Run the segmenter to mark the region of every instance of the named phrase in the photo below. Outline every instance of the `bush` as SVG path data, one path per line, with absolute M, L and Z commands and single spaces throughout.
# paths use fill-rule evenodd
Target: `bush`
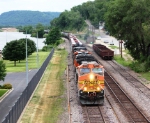
M 47 51 L 47 46 L 43 46 L 42 51 Z
M 12 85 L 8 83 L 5 84 L 1 87 L 4 89 L 12 89 Z
M 43 45 L 42 51 L 49 51 L 54 47 L 50 45 L 46 46 L 48 45 L 44 46 Z
M 141 63 L 136 61 L 137 62 L 132 62 L 132 64 L 130 64 L 130 68 L 136 72 L 138 73 L 142 72 L 146 72 L 147 70 L 146 66 L 146 62 Z
M 60 43 L 60 40 L 56 40 L 55 44 L 57 47 Z

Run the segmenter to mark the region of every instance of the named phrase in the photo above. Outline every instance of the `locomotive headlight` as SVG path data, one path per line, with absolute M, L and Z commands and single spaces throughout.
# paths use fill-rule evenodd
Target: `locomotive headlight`
M 100 91 L 100 87 L 97 87 L 97 90 Z
M 91 82 L 92 81 L 94 80 L 94 75 L 92 74 L 91 73 L 89 77 Z
M 87 87 L 85 87 L 84 86 L 83 91 L 87 91 Z

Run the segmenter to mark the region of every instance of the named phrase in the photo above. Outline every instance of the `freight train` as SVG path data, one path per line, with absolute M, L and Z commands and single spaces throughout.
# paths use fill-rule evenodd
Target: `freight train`
M 65 34 L 70 38 L 68 38 L 70 41 L 70 45 L 72 53 L 73 62 L 75 69 L 75 80 L 77 84 L 78 93 L 78 97 L 81 104 L 86 105 L 101 104 L 101 106 L 104 102 L 104 70 L 103 66 L 98 63 L 98 62 L 91 53 L 86 48 L 77 37 L 71 34 Z

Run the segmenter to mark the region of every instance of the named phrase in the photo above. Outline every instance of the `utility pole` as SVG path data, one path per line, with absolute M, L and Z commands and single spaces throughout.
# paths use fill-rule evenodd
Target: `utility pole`
M 121 40 L 119 42 L 119 50 L 121 54 L 121 59 L 122 57 L 122 45 L 123 41 Z M 121 34 L 119 34 L 119 39 L 122 39 L 120 38 L 121 36 Z
M 6 45 L 7 43 L 7 27 L 6 29 Z
M 27 30 L 26 32 L 26 83 L 28 86 L 28 64 L 27 51 Z
M 122 40 L 120 41 L 121 47 L 121 59 L 122 57 L 122 45 L 123 41 Z

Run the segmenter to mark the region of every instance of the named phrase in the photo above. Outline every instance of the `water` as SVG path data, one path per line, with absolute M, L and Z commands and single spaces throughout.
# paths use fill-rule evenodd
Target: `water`
M 10 42 L 10 41 L 18 39 L 16 40 L 18 40 L 22 38 L 26 38 L 26 35 L 28 39 L 29 37 L 29 39 L 34 41 L 36 44 L 36 48 L 37 46 L 37 42 L 38 44 L 38 49 L 42 49 L 45 44 L 42 42 L 45 41 L 45 38 L 38 38 L 38 39 L 33 37 L 32 38 L 30 34 L 26 34 L 28 35 L 21 33 L 23 32 L 0 32 L 0 50 L 4 50 L 3 49 L 6 44 L 6 42 Z

